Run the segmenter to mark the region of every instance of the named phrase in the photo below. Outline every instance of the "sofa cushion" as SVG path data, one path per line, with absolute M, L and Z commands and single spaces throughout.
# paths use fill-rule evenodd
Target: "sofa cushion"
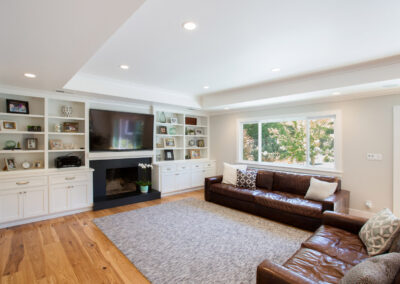
M 273 171 L 259 170 L 257 176 L 256 180 L 256 184 L 257 188 L 260 188 L 268 190 L 272 190 L 273 180 L 274 176 L 274 172 Z
M 237 187 L 255 189 L 256 187 L 256 182 L 257 170 L 242 170 L 238 169 L 237 172 L 237 181 L 236 185 Z
M 244 170 L 248 169 L 247 168 L 247 165 L 236 165 L 225 163 L 224 162 L 223 178 L 222 183 L 236 185 L 237 181 L 237 169 Z
M 330 196 L 335 192 L 337 187 L 337 183 L 331 183 L 329 182 L 321 181 L 313 177 L 312 177 L 310 181 L 310 186 L 304 198 L 318 201 L 322 201 L 324 200 Z
M 323 225 L 317 229 L 317 230 L 311 237 L 302 244 L 303 247 L 319 251 L 324 253 L 330 256 L 352 265 L 356 265 L 366 258 L 368 258 L 368 254 L 364 245 L 357 235 L 341 229 L 327 225 Z
M 260 190 L 256 190 L 254 194 L 255 196 L 255 202 L 260 205 L 296 214 L 301 215 L 318 218 L 322 218 L 322 203 L 317 201 L 307 200 L 303 196 L 283 192 Z
M 275 191 L 279 191 L 291 193 L 300 195 L 304 196 L 307 192 L 310 186 L 310 181 L 311 177 L 313 177 L 323 181 L 330 182 L 335 182 L 339 184 L 336 190 L 340 190 L 340 180 L 336 177 L 330 177 L 313 175 L 299 174 L 295 173 L 279 172 L 274 172 L 273 185 L 272 189 Z
M 212 184 L 209 190 L 216 193 L 233 198 L 241 200 L 250 202 L 254 202 L 255 198 L 254 197 L 254 189 L 238 188 L 235 186 L 226 184 L 218 183 L 216 184 Z
M 287 261 L 285 262 L 283 266 L 300 275 L 317 283 L 339 283 L 340 279 L 344 276 L 346 272 L 350 270 L 353 266 L 352 265 L 312 249 L 302 248 L 294 255 Z

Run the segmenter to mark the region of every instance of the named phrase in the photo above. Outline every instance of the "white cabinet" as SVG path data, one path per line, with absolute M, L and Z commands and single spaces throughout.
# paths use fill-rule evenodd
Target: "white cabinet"
M 78 184 L 70 185 L 69 192 L 69 207 L 72 209 L 83 208 L 81 207 L 89 206 L 89 197 L 88 184 L 84 183 L 86 184 Z
M 66 186 L 64 185 L 59 185 L 57 186 L 51 186 L 49 194 L 50 202 L 49 201 L 50 207 L 50 213 L 57 212 L 68 210 L 68 198 L 69 192 Z
M 0 222 L 4 222 L 11 221 L 18 219 L 23 218 L 23 200 L 21 194 L 21 192 L 16 190 L 12 190 L 8 191 L 5 191 L 0 193 Z
M 204 186 L 204 181 L 205 177 L 214 176 L 216 175 L 216 166 L 215 161 L 185 161 L 187 162 L 171 163 L 163 163 L 155 164 L 153 174 L 153 188 L 159 190 L 163 194 L 177 192 L 193 188 L 195 189 Z
M 48 187 L 38 187 L 24 190 L 23 197 L 24 198 L 23 203 L 23 217 L 26 218 L 39 216 L 43 215 L 48 214 Z

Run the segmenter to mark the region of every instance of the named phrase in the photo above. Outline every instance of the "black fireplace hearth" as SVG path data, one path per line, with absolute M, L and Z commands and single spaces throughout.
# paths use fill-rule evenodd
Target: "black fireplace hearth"
M 108 208 L 124 205 L 152 200 L 161 198 L 160 192 L 156 190 L 150 189 L 148 193 L 144 194 L 140 192 L 137 182 L 141 177 L 138 167 L 138 163 L 151 163 L 151 158 L 137 158 L 133 159 L 98 160 L 90 161 L 90 167 L 94 169 L 93 179 L 94 199 L 94 210 L 98 210 Z M 149 178 L 151 178 L 151 173 L 149 173 Z

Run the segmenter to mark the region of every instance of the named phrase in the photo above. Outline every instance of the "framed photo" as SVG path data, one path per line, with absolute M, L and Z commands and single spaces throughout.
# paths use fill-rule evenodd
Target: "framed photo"
M 63 131 L 66 132 L 78 132 L 79 128 L 79 123 L 73 122 L 64 122 L 63 125 Z
M 17 122 L 13 121 L 5 120 L 3 120 L 1 121 L 0 130 L 5 131 L 3 130 L 8 131 L 16 131 L 17 129 Z
M 164 148 L 174 148 L 176 146 L 176 142 L 174 137 L 167 137 L 169 138 L 165 138 L 164 141 Z
M 205 147 L 205 141 L 203 139 L 199 139 L 197 142 L 197 147 Z
M 195 131 L 195 135 L 203 135 L 203 133 L 204 133 L 202 129 L 196 129 Z
M 171 116 L 170 123 L 173 124 L 177 124 L 178 122 L 178 118 L 172 117 Z
M 26 141 L 26 149 L 29 150 L 37 150 L 38 148 L 38 139 L 36 138 L 27 138 Z
M 189 153 L 190 155 L 190 159 L 200 159 L 201 155 L 200 154 L 200 150 L 190 150 Z
M 185 117 L 185 124 L 190 125 L 197 125 L 197 118 L 191 117 Z
M 174 160 L 174 154 L 173 150 L 164 150 L 164 160 Z
M 5 162 L 6 168 L 8 171 L 15 170 L 17 169 L 15 159 L 13 158 L 5 158 Z
M 164 134 L 164 135 L 168 134 L 167 127 L 165 126 L 159 126 L 159 134 Z
M 56 139 L 52 139 L 54 140 L 49 140 L 49 144 L 50 150 L 63 150 L 63 144 L 62 140 Z
M 6 99 L 7 114 L 8 113 L 25 114 L 29 114 L 29 104 L 27 101 L 23 101 L 8 99 Z
M 37 168 L 42 168 L 42 162 L 40 161 L 35 161 L 34 163 L 34 167 Z
M 196 145 L 196 140 L 194 139 L 190 139 L 188 142 L 188 146 L 193 147 Z

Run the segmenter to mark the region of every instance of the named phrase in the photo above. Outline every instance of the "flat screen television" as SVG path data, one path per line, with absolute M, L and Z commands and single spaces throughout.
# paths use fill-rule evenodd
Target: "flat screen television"
M 90 151 L 126 151 L 149 150 L 153 150 L 153 130 L 154 116 L 147 114 L 130 113 L 92 109 L 89 111 L 90 123 L 89 130 L 90 134 L 89 137 Z

